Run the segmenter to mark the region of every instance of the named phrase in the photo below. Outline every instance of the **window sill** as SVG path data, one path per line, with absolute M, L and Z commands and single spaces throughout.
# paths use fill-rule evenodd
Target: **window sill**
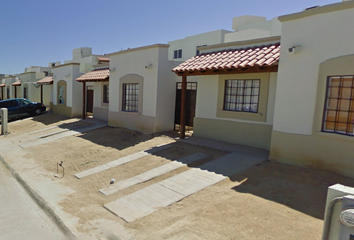
M 342 134 L 331 132 L 317 131 L 319 132 L 316 132 L 317 135 L 321 137 L 329 138 L 333 138 L 343 140 L 350 141 L 354 141 L 354 135 L 348 135 Z
M 259 113 L 245 112 L 229 111 L 221 109 L 217 111 L 217 117 L 221 118 L 225 118 L 241 120 L 252 121 L 265 122 L 265 116 L 263 113 L 257 112 Z
M 121 111 L 121 113 L 133 115 L 140 115 L 140 113 L 138 112 L 131 112 L 125 111 Z

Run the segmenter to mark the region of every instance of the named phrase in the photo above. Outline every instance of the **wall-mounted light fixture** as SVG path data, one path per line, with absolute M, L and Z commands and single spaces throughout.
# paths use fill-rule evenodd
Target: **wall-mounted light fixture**
M 289 48 L 288 49 L 288 54 L 293 54 L 297 53 L 301 50 L 301 46 L 299 45 L 295 45 L 297 46 L 293 46 Z
M 149 64 L 145 66 L 145 69 L 149 69 L 152 68 L 153 65 L 151 64 Z
M 113 69 L 109 69 L 109 72 L 115 72 L 116 70 L 116 68 L 111 68 Z
M 71 76 L 71 73 L 68 73 L 66 76 L 67 78 Z

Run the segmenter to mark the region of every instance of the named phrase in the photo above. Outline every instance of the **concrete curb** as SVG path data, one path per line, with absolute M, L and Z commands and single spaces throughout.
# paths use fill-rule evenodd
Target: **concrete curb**
M 57 225 L 64 233 L 70 240 L 79 239 L 76 235 L 64 221 L 61 217 L 47 201 L 30 185 L 23 179 L 21 175 L 16 172 L 11 166 L 11 165 L 6 162 L 4 158 L 0 155 L 0 161 L 3 163 L 6 168 L 10 170 L 12 174 L 16 179 L 25 189 L 28 193 L 35 201 L 48 215 L 52 220 L 54 220 Z

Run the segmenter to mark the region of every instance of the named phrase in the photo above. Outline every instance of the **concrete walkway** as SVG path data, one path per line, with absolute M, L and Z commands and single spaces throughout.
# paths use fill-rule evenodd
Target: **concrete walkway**
M 107 124 L 103 122 L 99 122 L 97 121 L 92 123 L 87 122 L 87 124 L 77 124 L 67 128 L 54 127 L 50 127 L 42 130 L 33 132 L 22 138 L 20 146 L 23 148 L 26 148 L 35 146 L 43 144 L 49 142 L 61 139 L 66 137 L 71 136 L 85 132 L 100 128 L 106 126 Z
M 78 173 L 74 174 L 75 177 L 79 179 L 92 175 L 117 166 L 133 161 L 155 153 L 159 151 L 165 150 L 171 147 L 171 145 L 165 144 L 167 145 L 162 145 L 142 151 L 132 154 L 129 155 L 118 159 L 98 166 Z
M 131 222 L 148 215 L 163 207 L 168 206 L 188 196 L 219 182 L 232 175 L 245 169 L 258 164 L 266 160 L 266 158 L 247 155 L 238 152 L 234 152 L 202 165 L 198 168 L 194 168 L 159 182 L 133 193 L 120 198 L 114 201 L 104 205 L 105 208 L 126 221 Z
M 186 166 L 191 163 L 204 158 L 208 157 L 208 155 L 207 154 L 199 153 L 195 153 L 197 154 L 190 155 L 172 162 L 163 165 L 159 167 L 155 168 L 133 177 L 116 183 L 107 188 L 103 188 L 99 190 L 99 192 L 107 196 L 117 192 L 120 190 L 130 187 L 134 185 L 148 181 L 159 176 L 177 169 L 181 167 Z

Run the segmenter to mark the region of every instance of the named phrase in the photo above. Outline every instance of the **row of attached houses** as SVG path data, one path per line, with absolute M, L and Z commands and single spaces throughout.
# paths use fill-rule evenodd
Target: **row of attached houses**
M 73 59 L 62 64 L 55 64 L 51 69 L 50 105 L 54 113 L 61 114 L 71 117 L 85 117 L 89 111 L 93 117 L 107 122 L 109 126 L 122 127 L 149 133 L 168 131 L 178 128 L 183 139 L 186 126 L 193 127 L 193 135 L 269 150 L 269 160 L 330 171 L 348 176 L 354 177 L 353 147 L 354 141 L 354 50 L 352 46 L 352 38 L 351 24 L 354 20 L 354 1 L 344 1 L 324 6 L 311 8 L 298 13 L 286 15 L 270 20 L 256 16 L 242 16 L 233 19 L 233 31 L 219 30 L 188 37 L 165 44 L 157 44 L 119 51 L 102 56 L 93 54 L 91 48 L 79 48 L 73 50 Z M 19 81 L 13 77 L 4 77 L 2 84 L 8 93 L 1 93 L 12 97 L 16 88 L 8 88 L 8 84 L 13 84 Z M 24 94 L 24 82 L 21 82 L 22 94 Z M 42 81 L 48 83 L 45 77 Z

